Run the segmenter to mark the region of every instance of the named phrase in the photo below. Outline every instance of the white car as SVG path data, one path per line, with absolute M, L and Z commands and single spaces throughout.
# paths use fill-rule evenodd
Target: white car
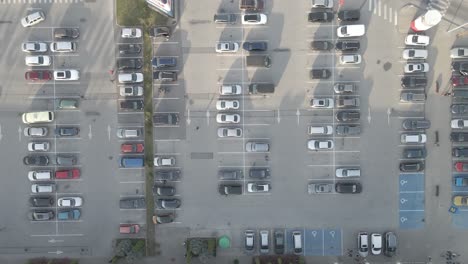
M 47 142 L 29 142 L 28 145 L 28 151 L 34 152 L 35 151 L 48 151 L 50 147 L 50 144 Z
M 45 20 L 45 15 L 42 11 L 38 11 L 28 15 L 22 19 L 21 18 L 21 23 L 23 27 L 29 27 L 37 24 Z
M 405 39 L 405 44 L 408 45 L 425 46 L 429 45 L 429 40 L 430 40 L 429 36 L 418 35 L 414 34 L 409 34 Z
M 357 54 L 347 54 L 345 55 L 341 55 L 340 58 L 340 64 L 360 64 L 362 60 L 361 55 Z
M 312 0 L 312 8 L 333 8 L 333 0 Z
M 251 193 L 269 192 L 271 189 L 271 185 L 268 183 L 256 183 L 250 182 L 252 183 L 248 183 L 247 187 L 247 191 Z
M 57 205 L 60 207 L 78 207 L 82 206 L 83 201 L 81 197 L 62 197 L 57 200 Z
M 170 167 L 175 166 L 176 162 L 176 161 L 175 157 L 170 157 L 156 156 L 154 159 L 154 166 L 161 167 Z
M 24 130 L 24 135 L 30 137 L 43 137 L 47 135 L 48 131 L 47 127 L 26 127 Z
M 427 59 L 428 55 L 428 51 L 423 49 L 405 49 L 403 52 L 403 58 L 408 60 L 409 59 Z
M 259 13 L 249 13 L 247 14 L 242 14 L 242 19 L 241 17 L 242 24 L 251 25 L 262 25 L 267 23 L 267 17 L 265 14 Z
M 221 95 L 238 95 L 242 93 L 242 89 L 241 85 L 222 85 L 219 90 Z
M 468 120 L 460 119 L 453 119 L 451 122 L 451 128 L 456 128 L 460 129 L 467 128 L 468 126 Z
M 216 104 L 216 109 L 219 110 L 228 110 L 232 109 L 236 110 L 239 109 L 240 104 L 238 100 L 218 100 Z
M 141 38 L 142 36 L 142 32 L 140 28 L 123 28 L 121 32 L 121 37 L 124 38 Z
M 308 143 L 308 149 L 313 150 L 327 150 L 332 149 L 334 148 L 334 144 L 332 140 L 309 140 Z
M 340 168 L 336 169 L 335 175 L 340 178 L 355 177 L 360 177 L 360 169 L 358 168 L 347 167 L 345 168 Z
M 55 185 L 53 184 L 32 184 L 31 189 L 32 193 L 52 193 L 55 189 Z
M 456 48 L 451 49 L 450 53 L 450 57 L 453 58 L 468 58 L 468 48 L 458 47 Z
M 79 80 L 79 72 L 78 70 L 70 69 L 68 70 L 58 70 L 54 71 L 54 80 L 59 81 L 64 81 Z
M 371 251 L 373 255 L 377 255 L 381 254 L 382 248 L 382 235 L 377 233 L 372 233 L 371 236 Z
M 28 66 L 50 66 L 51 64 L 51 57 L 49 56 L 26 56 L 25 59 L 25 64 Z
M 242 135 L 242 129 L 240 128 L 229 128 L 223 127 L 225 128 L 218 128 L 218 137 L 222 138 L 227 137 L 241 137 Z
M 118 79 L 119 83 L 139 83 L 143 82 L 143 74 L 141 73 L 121 73 L 118 75 Z
M 425 143 L 427 139 L 427 135 L 425 134 L 402 134 L 401 137 L 401 143 L 408 143 L 412 144 L 421 143 Z
M 77 43 L 75 42 L 63 41 L 59 41 L 61 42 L 54 42 L 50 43 L 50 50 L 53 52 L 75 52 L 77 48 Z
M 25 52 L 46 52 L 47 50 L 47 44 L 42 42 L 26 42 L 22 43 L 22 51 Z
M 120 88 L 120 95 L 125 97 L 126 96 L 142 96 L 143 94 L 143 87 L 141 86 L 123 86 L 121 87 Z
M 218 123 L 239 123 L 240 121 L 240 115 L 238 114 L 217 114 L 216 119 Z
M 314 108 L 333 108 L 334 106 L 334 102 L 333 98 L 313 98 L 310 103 L 310 106 Z
M 404 70 L 405 73 L 411 73 L 424 72 L 428 72 L 429 70 L 429 64 L 427 63 L 409 63 L 405 65 Z
M 216 46 L 216 52 L 219 53 L 228 53 L 237 52 L 239 48 L 239 44 L 235 42 L 218 42 Z

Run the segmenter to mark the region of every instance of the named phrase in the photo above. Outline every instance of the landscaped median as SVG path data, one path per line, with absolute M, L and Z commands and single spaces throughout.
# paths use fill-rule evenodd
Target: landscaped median
M 143 48 L 144 100 L 144 112 L 145 122 L 144 126 L 145 142 L 145 151 L 146 197 L 147 212 L 146 219 L 147 228 L 146 229 L 146 236 L 147 240 L 146 247 L 146 256 L 152 256 L 156 254 L 155 231 L 154 225 L 152 219 L 155 210 L 154 199 L 152 189 L 154 183 L 153 164 L 154 153 L 153 146 L 153 125 L 152 121 L 153 109 L 153 99 L 152 68 L 151 64 L 152 54 L 152 42 L 149 33 L 150 29 L 157 25 L 166 25 L 167 18 L 153 10 L 149 8 L 144 0 L 116 0 L 116 8 L 117 24 L 123 27 L 138 27 L 142 28 L 143 34 Z

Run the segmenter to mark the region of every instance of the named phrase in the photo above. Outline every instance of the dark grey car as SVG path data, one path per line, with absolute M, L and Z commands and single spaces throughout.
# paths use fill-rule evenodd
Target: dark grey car
M 64 166 L 72 166 L 77 164 L 77 160 L 76 156 L 72 155 L 59 154 L 58 156 L 57 154 L 56 161 L 57 165 Z
M 54 219 L 55 215 L 54 211 L 50 210 L 35 210 L 30 213 L 29 218 L 34 221 L 45 221 Z
M 314 11 L 308 14 L 308 21 L 311 22 L 330 22 L 333 18 L 333 14 L 332 12 L 318 11 Z
M 251 178 L 255 178 L 262 179 L 269 178 L 270 176 L 270 170 L 267 168 L 251 168 L 249 172 L 249 177 Z
M 358 111 L 338 111 L 335 116 L 337 121 L 346 122 L 352 122 L 359 121 L 360 117 L 360 112 Z
M 360 125 L 337 125 L 336 128 L 336 134 L 339 135 L 358 135 L 361 133 L 361 129 Z
M 155 177 L 157 180 L 168 181 L 176 181 L 180 179 L 181 170 L 157 170 L 155 173 Z
M 403 158 L 412 159 L 421 159 L 425 157 L 426 156 L 426 152 L 425 148 L 408 148 L 403 150 Z
M 428 120 L 416 119 L 407 119 L 403 121 L 402 125 L 403 129 L 408 130 L 428 129 L 429 129 L 431 124 L 432 123 Z
M 242 47 L 243 47 L 244 50 L 251 51 L 266 51 L 268 46 L 266 41 L 259 41 L 257 42 L 244 42 Z
M 362 187 L 360 183 L 358 182 L 337 182 L 335 185 L 335 191 L 338 193 L 359 193 L 362 191 Z
M 458 148 L 453 148 L 452 151 L 452 156 L 455 157 L 468 157 L 468 148 L 464 147 L 456 147 Z
M 180 207 L 181 203 L 179 199 L 157 199 L 156 202 L 157 207 L 161 209 L 175 209 Z
M 310 72 L 310 78 L 313 79 L 326 79 L 330 78 L 331 74 L 331 71 L 327 69 L 312 69 Z
M 121 199 L 119 204 L 121 209 L 136 209 L 145 208 L 146 205 L 145 198 L 123 198 Z
M 221 13 L 219 14 L 215 14 L 213 19 L 215 23 L 220 24 L 235 24 L 237 19 L 237 16 L 234 14 Z
M 339 12 L 338 13 L 338 20 L 343 21 L 358 21 L 360 18 L 360 11 L 358 10 L 343 10 Z
M 154 57 L 152 60 L 152 66 L 155 68 L 168 68 L 177 66 L 177 58 L 175 57 Z
M 463 114 L 468 113 L 468 105 L 466 104 L 454 104 L 451 106 L 451 110 L 452 114 Z
M 138 54 L 141 52 L 142 48 L 143 47 L 139 44 L 122 44 L 118 46 L 119 52 L 121 54 Z
M 351 40 L 348 40 L 344 41 L 338 41 L 335 46 L 336 49 L 343 51 L 356 51 L 360 49 L 360 43 L 359 41 Z
M 34 196 L 30 198 L 30 203 L 32 207 L 51 207 L 54 203 L 54 198 L 50 196 Z
M 49 160 L 48 156 L 42 155 L 31 155 L 24 157 L 23 162 L 25 165 L 34 166 L 46 166 L 49 164 Z
M 155 216 L 153 216 L 153 222 L 156 224 L 172 223 L 173 222 L 175 217 L 173 213 L 168 213 L 164 214 L 159 214 Z
M 468 133 L 466 132 L 453 132 L 450 134 L 450 138 L 452 142 L 468 142 Z
M 165 186 L 155 185 L 153 188 L 153 193 L 158 195 L 159 196 L 171 196 L 175 195 L 176 191 L 176 190 L 174 187 L 170 186 Z
M 141 69 L 142 67 L 142 60 L 140 59 L 120 58 L 122 59 L 118 59 L 117 63 L 118 65 L 118 69 L 121 70 L 128 70 Z
M 388 257 L 392 257 L 395 256 L 397 247 L 397 239 L 396 235 L 392 232 L 386 232 L 385 235 L 385 240 L 384 255 Z
M 157 113 L 153 115 L 153 125 L 177 125 L 179 122 L 179 114 L 177 113 Z
M 285 243 L 284 231 L 280 230 L 275 230 L 274 233 L 274 250 L 275 254 L 282 254 L 284 253 Z
M 72 136 L 77 136 L 79 133 L 79 128 L 77 127 L 57 127 L 55 130 L 56 137 L 57 136 L 61 137 Z
M 177 72 L 171 71 L 157 71 L 153 72 L 153 79 L 163 82 L 172 82 L 177 81 Z
M 219 173 L 219 178 L 222 180 L 239 180 L 243 179 L 243 171 L 241 170 L 233 170 L 228 169 L 224 170 L 220 170 Z
M 330 50 L 333 46 L 333 44 L 331 42 L 327 41 L 312 41 L 311 44 L 311 48 L 314 50 Z
M 57 39 L 75 39 L 79 37 L 80 33 L 78 28 L 56 28 L 54 31 L 54 37 Z

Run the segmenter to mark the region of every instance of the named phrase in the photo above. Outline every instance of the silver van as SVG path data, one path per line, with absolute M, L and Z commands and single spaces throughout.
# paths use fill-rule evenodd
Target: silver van
M 333 127 L 331 126 L 309 126 L 308 130 L 308 134 L 311 135 L 328 135 L 333 134 Z
M 302 248 L 302 233 L 299 231 L 295 231 L 292 233 L 293 239 L 293 248 L 294 254 L 302 254 L 303 249 Z
M 369 246 L 368 241 L 369 241 L 367 232 L 359 232 L 358 237 L 358 247 L 359 255 L 362 257 L 366 257 L 368 256 Z
M 29 171 L 28 173 L 28 177 L 30 181 L 48 181 L 52 180 L 52 172 L 50 171 Z
M 53 52 L 72 52 L 76 51 L 76 43 L 74 42 L 52 42 L 50 45 L 50 50 Z
M 116 132 L 118 138 L 135 138 L 140 137 L 141 133 L 141 130 L 139 129 L 133 129 L 121 128 L 117 130 L 117 134 Z

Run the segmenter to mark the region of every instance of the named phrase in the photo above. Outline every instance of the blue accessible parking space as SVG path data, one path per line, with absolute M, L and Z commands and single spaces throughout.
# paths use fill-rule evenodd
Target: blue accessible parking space
M 400 192 L 422 192 L 425 190 L 424 187 L 424 174 L 400 174 L 399 181 Z
M 400 193 L 399 211 L 400 210 L 424 210 L 424 202 L 425 196 L 423 192 L 420 192 L 416 193 Z
M 307 229 L 305 233 L 305 241 L 307 242 L 305 245 L 305 250 L 304 254 L 306 255 L 315 256 L 323 256 L 324 254 L 324 250 L 323 245 L 324 239 L 323 234 L 324 234 L 322 229 Z
M 303 254 L 306 256 L 342 256 L 342 234 L 341 229 L 290 229 L 286 231 L 287 236 L 286 243 L 286 249 L 288 253 L 293 253 L 293 244 L 292 233 L 295 231 L 300 231 L 302 235 L 303 241 Z
M 403 229 L 420 229 L 424 228 L 425 224 L 425 215 L 424 211 L 400 211 L 399 214 L 399 218 L 400 228 Z
M 460 209 L 454 214 L 452 214 L 452 223 L 455 227 L 463 229 L 468 229 L 468 210 L 460 210 Z
M 468 186 L 458 186 L 458 188 L 455 184 L 456 180 L 459 184 L 459 185 L 463 185 L 467 183 L 468 179 L 468 175 L 466 174 L 454 174 L 453 177 L 452 188 L 452 192 L 457 193 L 463 193 L 468 194 Z

